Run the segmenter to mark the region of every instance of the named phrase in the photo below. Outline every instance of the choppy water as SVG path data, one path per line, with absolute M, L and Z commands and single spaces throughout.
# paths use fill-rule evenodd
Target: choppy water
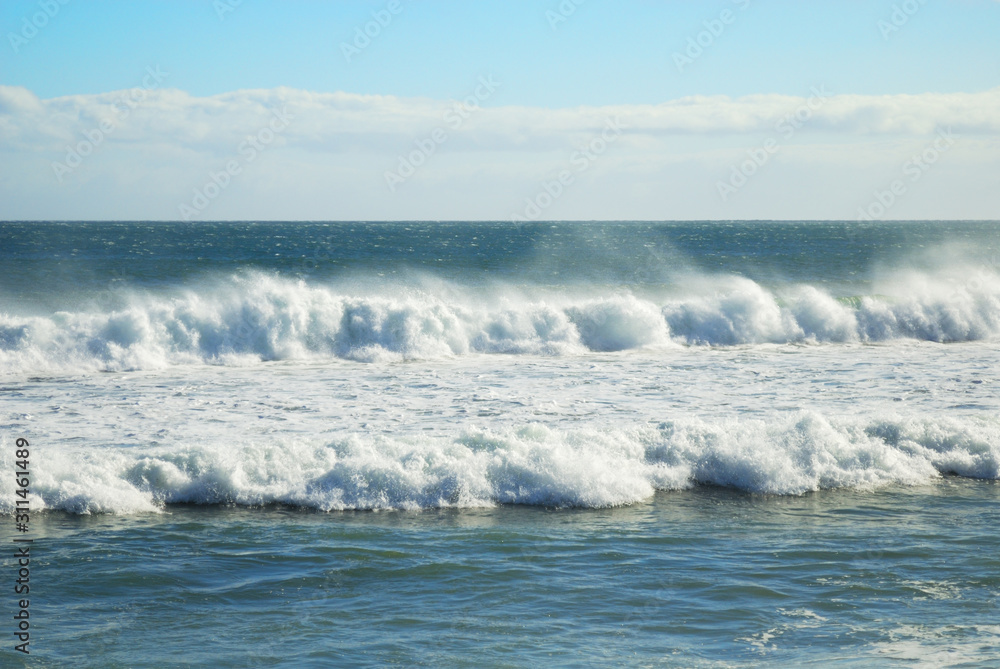
M 573 666 L 993 666 L 998 661 L 996 481 L 1000 476 L 1000 224 L 948 222 L 858 223 L 741 223 L 587 224 L 0 223 L 0 379 L 3 464 L 12 471 L 14 438 L 31 439 L 33 506 L 38 570 L 37 666 L 350 666 L 354 665 Z M 0 478 L 0 509 L 13 509 L 14 481 Z

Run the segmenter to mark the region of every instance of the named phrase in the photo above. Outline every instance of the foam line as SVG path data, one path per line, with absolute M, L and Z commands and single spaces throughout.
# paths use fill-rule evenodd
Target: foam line
M 565 431 L 534 424 L 497 431 L 472 431 L 448 437 L 395 438 L 351 433 L 327 442 L 286 437 L 272 441 L 241 444 L 164 445 L 143 449 L 109 447 L 74 451 L 61 449 L 37 454 L 32 474 L 33 509 L 56 509 L 76 513 L 135 513 L 159 511 L 167 503 L 261 505 L 281 503 L 323 510 L 462 508 L 510 504 L 597 508 L 632 504 L 649 498 L 658 490 L 679 490 L 702 484 L 725 486 L 752 493 L 790 495 L 835 488 L 874 489 L 885 486 L 926 484 L 945 474 L 984 479 L 1000 478 L 1000 423 L 983 420 L 887 416 L 867 419 L 829 419 L 818 413 L 803 412 L 793 416 L 712 422 L 688 419 L 618 429 Z M 0 478 L 0 512 L 12 512 L 14 477 Z M 3 466 L 13 472 L 13 447 L 0 450 Z

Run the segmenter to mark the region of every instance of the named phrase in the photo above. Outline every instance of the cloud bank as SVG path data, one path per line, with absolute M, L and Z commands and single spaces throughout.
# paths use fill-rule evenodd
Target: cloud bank
M 140 90 L 40 99 L 24 87 L 0 86 L 0 190 L 3 218 L 181 218 L 186 204 L 195 218 L 364 219 L 467 218 L 504 219 L 532 213 L 535 200 L 539 218 L 854 218 L 854 211 L 894 179 L 904 162 L 924 151 L 940 129 L 951 129 L 959 141 L 928 170 L 919 192 L 901 200 L 887 218 L 996 218 L 997 201 L 990 188 L 1000 172 L 996 152 L 1000 123 L 1000 88 L 974 93 L 867 96 L 836 94 L 819 85 L 802 95 L 696 96 L 654 104 L 554 109 L 489 105 L 489 97 L 504 84 L 484 75 L 462 100 L 407 99 L 390 96 L 311 92 L 287 88 L 237 91 L 203 98 L 158 85 L 162 75 Z M 769 147 L 740 191 L 721 199 L 716 185 Z M 611 144 L 608 123 L 624 128 Z M 549 184 L 550 202 L 536 200 Z M 552 196 L 561 173 L 568 176 Z

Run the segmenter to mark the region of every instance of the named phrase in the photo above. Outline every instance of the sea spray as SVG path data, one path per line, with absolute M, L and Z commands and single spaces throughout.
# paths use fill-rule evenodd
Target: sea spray
M 1000 479 L 1000 425 L 994 420 L 912 417 L 892 415 L 862 419 L 828 418 L 814 411 L 761 419 L 671 419 L 654 426 L 563 430 L 536 424 L 488 430 L 471 430 L 451 436 L 407 437 L 350 433 L 328 440 L 287 435 L 270 440 L 239 444 L 174 445 L 135 449 L 111 447 L 87 452 L 68 450 L 52 451 L 39 461 L 34 487 L 38 507 L 80 513 L 135 513 L 156 511 L 170 503 L 261 505 L 280 503 L 323 510 L 465 508 L 510 504 L 596 508 L 629 505 L 649 498 L 658 490 L 678 490 L 697 485 L 725 486 L 746 492 L 791 495 L 836 488 L 873 489 L 895 484 L 925 484 L 944 474 L 983 479 Z M 10 512 L 10 481 L 0 482 L 1 511 Z
M 29 317 L 0 312 L 0 370 L 15 373 L 56 373 L 68 371 L 157 369 L 182 364 L 243 365 L 262 361 L 343 359 L 364 362 L 434 359 L 471 354 L 563 355 L 675 346 L 723 346 L 802 343 L 888 342 L 909 339 L 943 342 L 990 340 L 1000 335 L 1000 280 L 994 275 L 956 288 L 944 275 L 914 273 L 906 279 L 907 292 L 838 297 L 812 285 L 786 285 L 777 290 L 742 277 L 713 276 L 655 293 L 594 287 L 561 294 L 493 286 L 477 289 L 442 282 L 426 287 L 401 288 L 386 284 L 382 292 L 353 293 L 341 286 L 286 279 L 258 272 L 244 272 L 196 289 L 126 294 L 123 305 L 99 310 L 64 311 Z

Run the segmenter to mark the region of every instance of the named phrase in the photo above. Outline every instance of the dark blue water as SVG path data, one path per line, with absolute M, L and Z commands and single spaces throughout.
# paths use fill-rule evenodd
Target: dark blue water
M 690 271 L 733 274 L 765 282 L 786 281 L 816 284 L 851 285 L 868 280 L 875 269 L 902 264 L 932 265 L 942 261 L 938 250 L 959 248 L 968 262 L 992 262 L 1000 251 L 1000 225 L 994 222 L 856 222 L 802 222 L 534 223 L 319 223 L 305 222 L 218 223 L 0 222 L 0 296 L 60 306 L 63 297 L 106 288 L 109 282 L 143 289 L 192 284 L 208 275 L 228 274 L 247 267 L 319 282 L 350 276 L 392 277 L 417 272 L 468 284 L 494 279 L 538 284 L 597 283 L 632 285 L 669 283 L 674 276 Z

